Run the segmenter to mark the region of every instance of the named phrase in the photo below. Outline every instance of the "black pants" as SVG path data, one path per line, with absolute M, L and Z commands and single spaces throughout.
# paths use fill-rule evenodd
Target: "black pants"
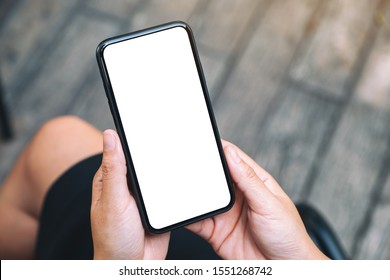
M 45 199 L 41 216 L 35 255 L 37 259 L 93 259 L 93 245 L 91 231 L 90 212 L 92 189 L 92 182 L 94 175 L 101 163 L 102 155 L 100 154 L 84 160 L 72 167 L 61 176 L 57 180 L 50 189 Z M 183 228 L 173 231 L 171 235 L 167 257 L 167 259 L 221 259 L 216 254 L 208 243 L 198 236 Z

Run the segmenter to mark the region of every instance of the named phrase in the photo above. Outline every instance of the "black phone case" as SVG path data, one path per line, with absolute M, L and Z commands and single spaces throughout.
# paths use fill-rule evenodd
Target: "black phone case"
M 212 107 L 199 57 L 191 29 L 186 23 L 179 21 L 175 21 L 134 32 L 106 39 L 99 44 L 96 50 L 96 55 L 99 68 L 111 112 L 125 155 L 128 172 L 128 180 L 131 192 L 135 198 L 144 227 L 151 233 L 156 234 L 163 233 L 213 216 L 228 211 L 234 204 L 235 199 L 233 186 L 224 154 Z M 226 207 L 165 227 L 161 229 L 156 229 L 151 226 L 149 222 L 138 182 L 132 159 L 120 117 L 118 109 L 103 56 L 104 49 L 109 45 L 166 30 L 174 27 L 181 27 L 185 29 L 188 35 L 202 88 L 210 119 L 213 129 L 225 175 L 231 198 L 230 202 Z

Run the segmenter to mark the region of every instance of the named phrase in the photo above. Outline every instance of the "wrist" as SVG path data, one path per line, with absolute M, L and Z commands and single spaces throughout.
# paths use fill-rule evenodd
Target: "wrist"
M 93 260 L 136 260 L 143 259 L 135 256 L 131 254 L 126 254 L 118 252 L 115 253 L 113 252 L 97 250 L 94 252 Z
M 307 254 L 307 258 L 304 259 L 311 260 L 330 260 L 314 243 L 310 238 L 310 245 L 306 248 L 308 248 Z

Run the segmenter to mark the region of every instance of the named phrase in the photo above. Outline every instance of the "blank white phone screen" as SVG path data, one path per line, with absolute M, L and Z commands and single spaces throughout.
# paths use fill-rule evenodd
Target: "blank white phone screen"
M 231 198 L 212 127 L 187 31 L 182 27 L 175 27 L 170 29 L 109 45 L 104 50 L 103 55 L 129 148 L 150 225 L 157 230 L 227 206 Z

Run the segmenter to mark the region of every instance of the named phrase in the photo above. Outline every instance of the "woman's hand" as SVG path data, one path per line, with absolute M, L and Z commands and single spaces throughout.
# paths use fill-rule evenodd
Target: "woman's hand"
M 226 213 L 199 222 L 186 227 L 198 234 L 208 241 L 221 257 L 227 259 L 326 259 L 326 256 L 321 253 L 311 240 L 306 231 L 302 221 L 293 203 L 271 176 L 248 156 L 232 144 L 224 141 L 223 144 L 230 173 L 236 188 L 236 202 L 232 209 Z
M 122 148 L 116 132 L 112 130 L 106 130 L 103 136 L 103 157 L 101 166 L 94 177 L 92 194 L 91 217 L 92 232 L 94 248 L 94 259 L 163 259 L 166 257 L 169 240 L 169 233 L 158 235 L 150 235 L 144 231 L 136 204 L 128 189 L 126 174 L 126 164 Z

